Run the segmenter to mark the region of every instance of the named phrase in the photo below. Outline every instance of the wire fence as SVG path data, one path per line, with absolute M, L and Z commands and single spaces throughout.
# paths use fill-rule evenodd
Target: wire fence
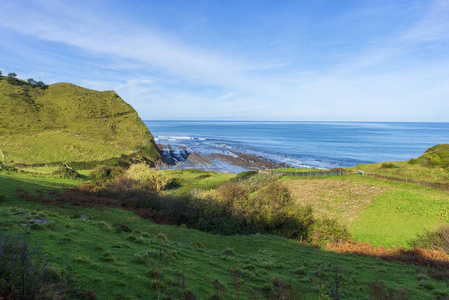
M 387 175 L 372 173 L 367 173 L 367 172 L 363 175 L 377 178 L 386 179 L 392 181 L 410 183 L 427 187 L 449 190 L 449 184 L 445 183 L 436 182 L 432 182 L 423 180 L 417 180 L 412 178 L 404 177 L 399 177 L 395 176 Z
M 355 173 L 351 170 L 337 169 L 339 170 L 322 171 L 300 172 L 285 172 L 270 170 L 264 170 L 259 172 L 261 173 L 265 173 L 279 175 L 283 176 L 302 177 L 313 178 L 313 177 L 334 176 L 340 176 L 353 174 Z
M 260 173 L 271 174 L 275 174 L 281 176 L 302 177 L 311 178 L 315 178 L 327 176 L 344 176 L 349 175 L 358 174 L 362 176 L 366 176 L 389 180 L 392 181 L 408 183 L 439 189 L 449 190 L 449 183 L 434 182 L 405 177 L 401 177 L 382 174 L 378 174 L 373 172 L 368 172 L 359 170 L 358 172 L 352 170 L 342 169 L 325 171 L 301 172 L 285 172 L 269 170 L 263 170 L 259 171 Z

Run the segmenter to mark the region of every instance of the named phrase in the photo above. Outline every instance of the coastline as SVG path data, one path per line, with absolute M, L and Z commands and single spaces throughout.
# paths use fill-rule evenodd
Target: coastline
M 167 144 L 157 144 L 162 154 L 163 164 L 159 165 L 158 168 L 163 169 L 198 169 L 208 171 L 214 171 L 220 173 L 239 173 L 245 171 L 264 169 L 291 168 L 293 166 L 284 162 L 279 162 L 264 156 L 243 151 L 235 151 L 222 148 L 218 150 L 221 152 L 201 153 L 191 148 L 184 146 L 179 147 Z
M 362 122 L 256 122 L 193 121 L 144 121 L 153 134 L 155 140 L 167 159 L 162 168 L 192 168 L 224 172 L 238 173 L 248 170 L 284 167 L 326 169 L 352 167 L 358 164 L 368 164 L 387 161 L 402 161 L 417 157 L 434 145 L 447 143 L 449 136 L 449 123 L 394 123 L 378 122 L 372 123 Z

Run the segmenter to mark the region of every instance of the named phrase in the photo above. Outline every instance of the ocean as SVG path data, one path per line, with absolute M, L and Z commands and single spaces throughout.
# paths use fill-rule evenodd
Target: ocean
M 282 162 L 294 167 L 313 168 L 329 168 L 350 167 L 362 163 L 371 163 L 387 161 L 401 161 L 419 157 L 425 150 L 437 144 L 449 143 L 449 123 L 416 123 L 372 122 L 259 122 L 227 121 L 144 121 L 154 136 L 156 143 L 166 145 L 173 151 L 188 151 L 208 155 L 212 153 L 223 153 L 236 156 L 240 153 L 246 153 L 265 157 L 277 162 Z M 236 172 L 242 170 L 229 170 Z

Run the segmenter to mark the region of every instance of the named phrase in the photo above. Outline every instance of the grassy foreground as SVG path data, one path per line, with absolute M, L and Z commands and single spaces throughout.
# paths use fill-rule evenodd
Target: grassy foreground
M 337 289 L 343 299 L 367 299 L 371 296 L 391 293 L 392 299 L 402 297 L 413 299 L 439 299 L 449 295 L 446 280 L 432 279 L 430 269 L 359 256 L 338 254 L 304 245 L 297 241 L 269 235 L 223 236 L 209 234 L 179 226 L 155 224 L 147 219 L 142 219 L 130 211 L 112 208 L 86 208 L 78 207 L 62 208 L 22 201 L 16 194 L 16 188 L 36 193 L 37 190 L 77 186 L 87 181 L 62 179 L 14 172 L 0 172 L 0 221 L 4 231 L 27 233 L 32 241 L 37 241 L 48 259 L 59 268 L 69 270 L 79 286 L 95 292 L 98 299 L 157 299 L 154 265 L 159 261 L 160 255 L 172 254 L 163 270 L 161 294 L 183 299 L 186 293 L 200 299 L 219 297 L 230 299 L 264 298 L 279 299 L 286 293 L 286 285 L 291 285 L 290 299 L 310 299 L 331 298 L 326 292 Z M 377 238 L 379 242 L 385 243 L 394 232 L 403 233 L 399 238 L 402 242 L 421 227 L 431 225 L 439 207 L 446 207 L 449 198 L 444 192 L 372 178 L 353 176 L 308 180 L 294 180 L 282 179 L 287 186 L 295 187 L 302 191 L 308 190 L 310 202 L 317 195 L 316 208 L 321 207 L 321 214 L 334 210 L 341 205 L 346 205 L 346 209 L 360 205 L 355 211 L 349 212 L 355 217 L 348 222 L 353 233 L 359 239 Z M 215 188 L 234 175 L 199 172 L 170 171 L 166 174 L 178 179 L 178 186 L 170 192 L 181 194 L 192 189 L 207 191 Z M 406 224 L 398 229 L 377 231 L 370 236 L 370 231 L 401 216 Z M 20 225 L 34 217 L 54 221 L 46 226 L 30 222 L 31 226 Z M 354 195 L 358 196 L 353 204 L 343 204 Z M 321 186 L 327 184 L 329 188 L 319 196 Z M 300 191 L 296 199 L 301 202 Z M 414 221 L 418 222 L 415 228 L 411 225 Z M 359 194 L 367 190 L 366 195 Z

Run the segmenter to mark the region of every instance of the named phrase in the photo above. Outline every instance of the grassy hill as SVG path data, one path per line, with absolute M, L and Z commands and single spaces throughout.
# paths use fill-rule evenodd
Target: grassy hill
M 423 166 L 432 167 L 438 167 L 446 169 L 449 169 L 449 144 L 440 144 L 442 145 L 437 145 L 430 148 L 422 155 L 416 159 L 412 159 L 408 162 L 411 164 L 419 164 Z
M 138 154 L 150 161 L 155 161 L 160 157 L 152 135 L 133 108 L 125 102 L 113 91 L 100 92 L 84 88 L 68 83 L 56 83 L 42 88 L 17 79 L 8 81 L 4 77 L 0 81 L 0 148 L 4 155 L 6 163 L 13 164 L 50 164 L 63 162 L 70 163 L 102 162 L 125 155 L 134 155 Z
M 356 172 L 359 170 L 365 171 L 365 175 L 375 175 L 386 177 L 392 180 L 397 179 L 401 181 L 413 181 L 417 184 L 420 180 L 424 186 L 427 183 L 434 183 L 442 185 L 449 185 L 449 144 L 442 144 L 431 147 L 427 150 L 419 157 L 415 159 L 413 158 L 408 161 L 401 161 L 383 162 L 371 164 L 360 164 L 348 169 Z

